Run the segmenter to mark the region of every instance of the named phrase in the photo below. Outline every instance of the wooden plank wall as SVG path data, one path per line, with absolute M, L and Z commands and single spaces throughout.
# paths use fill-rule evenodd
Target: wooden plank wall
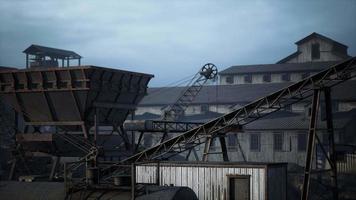
M 258 167 L 254 168 L 250 167 L 245 167 L 217 166 L 206 166 L 198 165 L 182 166 L 163 164 L 160 167 L 160 185 L 187 186 L 194 190 L 200 200 L 221 200 L 226 199 L 227 192 L 227 181 L 228 183 L 227 175 L 251 175 L 250 184 L 250 192 L 251 200 L 265 200 L 266 196 L 266 172 L 265 168 Z M 136 167 L 136 179 L 137 183 L 156 183 L 156 165 L 141 165 Z

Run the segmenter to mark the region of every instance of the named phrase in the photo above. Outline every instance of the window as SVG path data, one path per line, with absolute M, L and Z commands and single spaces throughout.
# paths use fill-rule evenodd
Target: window
M 274 144 L 273 146 L 275 151 L 282 151 L 283 149 L 283 133 L 276 133 L 272 136 L 274 136 Z
M 227 76 L 226 79 L 226 83 L 231 84 L 235 83 L 234 82 L 234 76 Z
M 297 147 L 298 151 L 306 151 L 307 134 L 303 133 L 299 133 L 301 134 L 298 134 L 298 142 L 297 146 L 298 145 Z
M 254 133 L 256 134 L 251 134 L 250 137 L 250 150 L 253 151 L 260 151 L 260 134 Z
M 234 199 L 245 200 L 250 199 L 251 196 L 250 191 L 250 179 L 251 179 L 250 175 L 227 175 L 228 181 L 228 189 L 227 200 L 236 200 Z
M 286 73 L 282 74 L 281 78 L 283 82 L 284 81 L 290 81 L 290 74 L 289 73 Z
M 244 82 L 247 83 L 252 83 L 252 75 L 248 74 L 244 76 Z
M 320 47 L 319 43 L 314 43 L 316 44 L 312 44 L 312 50 L 311 55 L 312 59 L 319 59 L 320 57 Z
M 263 77 L 263 82 L 271 82 L 271 74 L 264 74 Z
M 201 112 L 208 112 L 209 110 L 209 105 L 205 104 L 204 104 L 202 105 L 201 106 Z

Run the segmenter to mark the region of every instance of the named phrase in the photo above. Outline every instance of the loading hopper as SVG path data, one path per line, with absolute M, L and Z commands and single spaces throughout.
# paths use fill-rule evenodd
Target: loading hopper
M 120 70 L 93 66 L 77 66 L 79 67 L 57 68 L 46 68 L 11 70 L 4 70 L 0 71 L 0 98 L 2 98 L 19 113 L 24 117 L 25 125 L 36 126 L 43 126 L 47 125 L 60 126 L 75 126 L 77 125 L 89 127 L 94 124 L 94 115 L 97 114 L 96 123 L 102 125 L 119 126 L 123 123 L 130 111 L 135 109 L 138 103 L 146 93 L 147 85 L 153 75 Z

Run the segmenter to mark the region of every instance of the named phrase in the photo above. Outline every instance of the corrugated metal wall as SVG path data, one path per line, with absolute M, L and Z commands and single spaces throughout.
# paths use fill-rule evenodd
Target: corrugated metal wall
M 204 166 L 202 165 L 184 165 L 162 164 L 161 162 L 160 169 L 160 185 L 168 185 L 172 184 L 175 186 L 187 186 L 194 190 L 200 200 L 221 200 L 226 199 L 227 191 L 227 181 L 228 183 L 227 175 L 250 175 L 250 193 L 251 200 L 264 200 L 266 197 L 266 171 L 264 166 L 248 167 L 244 167 L 217 165 Z M 137 183 L 156 183 L 156 179 L 157 165 L 141 165 L 136 167 L 136 179 Z
M 355 173 L 356 171 L 356 154 L 346 154 L 344 158 L 344 161 L 339 161 L 337 162 L 337 166 L 338 172 L 345 173 Z

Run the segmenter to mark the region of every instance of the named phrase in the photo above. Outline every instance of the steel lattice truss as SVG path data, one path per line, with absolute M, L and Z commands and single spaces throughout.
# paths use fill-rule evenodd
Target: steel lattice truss
M 180 153 L 191 149 L 205 142 L 207 137 L 216 137 L 229 131 L 236 126 L 240 127 L 279 110 L 287 106 L 308 98 L 313 95 L 314 89 L 321 89 L 325 87 L 331 87 L 350 79 L 356 75 L 356 57 L 353 57 L 305 79 L 300 81 L 269 95 L 259 99 L 240 108 L 206 123 L 198 127 L 177 136 L 155 146 L 134 155 L 120 162 L 120 163 L 127 162 L 131 163 L 148 160 L 157 159 L 166 159 Z M 109 168 L 113 169 L 115 165 Z
M 202 88 L 205 83 L 209 80 L 215 78 L 217 74 L 217 69 L 215 65 L 211 63 L 209 63 L 204 65 L 200 71 L 195 75 L 188 85 L 188 88 L 183 91 L 179 96 L 175 103 L 171 105 L 165 113 L 163 117 L 163 120 L 170 120 L 174 121 L 178 119 L 185 114 L 184 113 L 184 112 L 195 98 Z
M 203 124 L 204 123 L 194 122 L 185 122 L 167 121 L 153 120 L 152 123 L 152 127 L 153 131 L 158 132 L 163 132 L 167 131 L 176 133 L 179 132 L 185 132 L 194 128 L 198 127 L 198 126 Z

